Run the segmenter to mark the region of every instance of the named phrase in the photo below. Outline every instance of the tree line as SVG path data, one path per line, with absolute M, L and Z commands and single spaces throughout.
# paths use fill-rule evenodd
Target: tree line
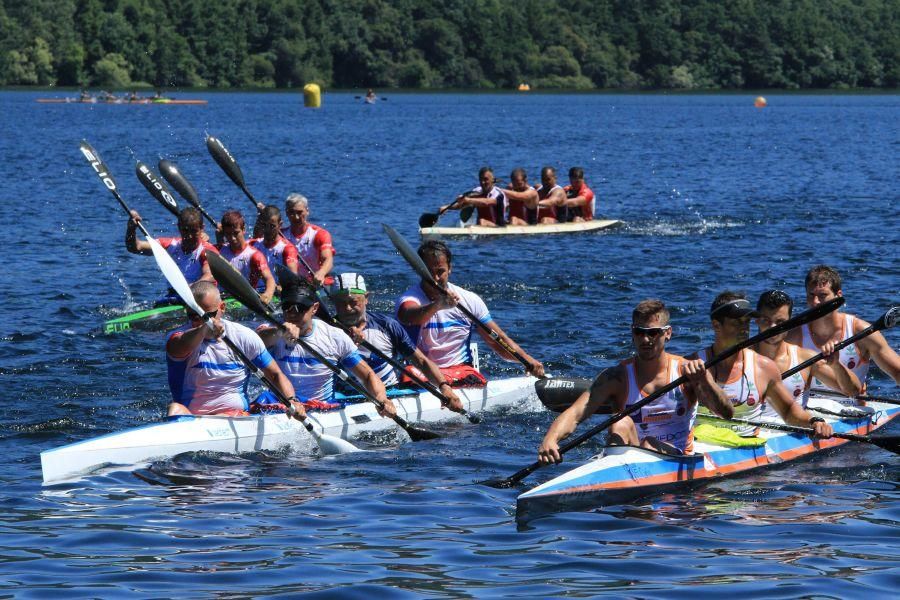
M 326 87 L 351 88 L 369 87 L 507 89 L 526 81 L 534 89 L 728 89 L 895 88 L 900 86 L 900 0 L 535 0 L 0 0 L 0 85 L 72 86 L 118 88 L 140 87 L 293 88 L 314 81 Z

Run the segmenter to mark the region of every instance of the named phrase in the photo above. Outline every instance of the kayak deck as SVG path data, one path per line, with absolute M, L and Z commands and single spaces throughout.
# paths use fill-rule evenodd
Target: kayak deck
M 162 329 L 184 321 L 185 317 L 184 307 L 179 304 L 171 304 L 159 306 L 130 313 L 105 321 L 103 325 L 103 333 L 108 334 L 124 333 L 133 330 L 143 330 L 150 331 Z M 245 306 L 233 298 L 225 298 L 226 310 L 231 311 L 245 310 Z
M 153 460 L 171 457 L 182 453 L 202 451 L 232 453 L 274 450 L 288 446 L 311 454 L 317 445 L 298 420 L 290 419 L 283 413 L 243 417 L 186 416 L 108 434 L 41 452 L 43 482 L 49 483 L 72 479 L 103 467 L 134 468 Z M 391 419 L 379 416 L 372 402 L 359 402 L 333 411 L 309 411 L 308 418 L 318 432 L 351 440 L 364 432 L 396 429 L 397 425 Z M 467 411 L 476 412 L 519 403 L 533 395 L 534 378 L 525 376 L 491 381 L 483 388 L 460 388 L 455 390 Z M 441 407 L 440 401 L 426 391 L 410 390 L 405 396 L 392 397 L 399 415 L 411 423 L 464 422 L 464 417 Z
M 420 228 L 420 235 L 424 237 L 451 236 L 492 236 L 515 235 L 530 235 L 575 233 L 601 230 L 622 224 L 620 220 L 592 220 L 592 221 L 529 225 L 509 225 L 502 227 L 488 227 L 476 225 L 465 227 L 434 227 Z
M 695 441 L 693 456 L 673 456 L 631 446 L 613 446 L 604 448 L 602 452 L 586 463 L 521 494 L 517 500 L 517 519 L 526 520 L 540 514 L 620 504 L 637 498 L 701 484 L 714 480 L 784 463 L 848 444 L 850 440 L 835 438 L 814 441 L 805 435 L 765 429 L 761 433 L 767 440 L 764 446 L 731 448 Z M 827 418 L 836 433 L 853 433 L 866 435 L 883 427 L 900 413 L 900 406 L 873 402 L 868 405 L 874 411 L 867 417 Z M 814 398 L 810 400 L 810 407 L 833 402 Z
M 194 99 L 172 99 L 164 98 L 160 99 L 146 98 L 141 98 L 136 100 L 120 99 L 110 101 L 93 98 L 84 100 L 77 98 L 38 98 L 36 101 L 43 104 L 74 104 L 97 105 L 204 105 L 208 104 L 208 100 Z

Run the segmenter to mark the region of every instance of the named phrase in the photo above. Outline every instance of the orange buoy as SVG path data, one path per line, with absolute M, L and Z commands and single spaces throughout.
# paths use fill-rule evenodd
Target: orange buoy
M 767 106 L 767 102 L 765 98 L 761 96 L 755 98 L 754 102 L 754 106 L 757 108 L 763 108 Z

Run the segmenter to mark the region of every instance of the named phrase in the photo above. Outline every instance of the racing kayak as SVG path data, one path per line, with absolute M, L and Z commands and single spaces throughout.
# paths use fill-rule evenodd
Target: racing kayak
M 184 306 L 178 304 L 168 304 L 134 312 L 104 321 L 103 330 L 105 334 L 112 334 L 128 332 L 132 330 L 140 330 L 151 331 L 163 329 L 177 324 L 185 320 Z M 246 307 L 234 298 L 225 298 L 226 311 L 244 311 Z M 278 299 L 274 298 L 273 303 L 278 304 Z
M 44 484 L 71 479 L 108 466 L 111 470 L 132 469 L 154 460 L 168 458 L 182 453 L 199 451 L 233 453 L 273 450 L 288 446 L 312 453 L 317 446 L 310 435 L 299 422 L 280 413 L 242 417 L 184 416 L 105 435 L 41 452 L 41 461 Z M 357 402 L 331 411 L 308 411 L 308 419 L 319 432 L 349 440 L 364 432 L 376 432 L 398 428 L 393 420 L 380 416 L 371 402 Z M 519 405 L 534 394 L 534 377 L 521 376 L 490 381 L 484 388 L 460 388 L 455 390 L 469 413 L 511 405 Z M 411 423 L 465 422 L 464 416 L 441 408 L 440 400 L 423 390 L 405 390 L 398 395 L 390 394 L 399 415 Z
M 501 227 L 487 227 L 478 225 L 449 227 L 428 227 L 420 228 L 420 235 L 424 237 L 481 236 L 492 236 L 558 234 L 597 231 L 622 224 L 620 220 L 590 220 L 592 221 L 528 225 L 508 225 Z
M 131 101 L 126 98 L 121 98 L 113 100 L 103 100 L 96 98 L 82 100 L 78 98 L 38 98 L 36 101 L 43 104 L 84 104 L 123 105 L 204 105 L 208 104 L 208 100 L 194 99 L 176 99 L 162 98 L 158 99 L 148 98 L 142 98 Z
M 632 446 L 610 446 L 584 464 L 517 496 L 517 520 L 527 520 L 541 514 L 626 503 L 637 498 L 653 495 L 745 473 L 809 456 L 849 443 L 847 439 L 835 438 L 814 441 L 805 435 L 762 428 L 760 436 L 766 439 L 764 446 L 735 448 L 694 441 L 694 455 L 674 456 Z M 832 426 L 836 433 L 868 434 L 883 427 L 900 413 L 900 405 L 872 402 L 859 410 L 849 409 L 830 399 L 814 396 L 809 399 L 808 409 L 830 411 L 821 414 Z M 842 411 L 855 416 L 837 417 L 829 413 Z

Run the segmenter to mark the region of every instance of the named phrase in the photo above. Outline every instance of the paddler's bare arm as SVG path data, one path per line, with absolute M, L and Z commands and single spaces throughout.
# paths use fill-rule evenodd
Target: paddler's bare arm
M 141 221 L 141 217 L 136 210 L 131 210 L 131 217 L 127 224 L 125 242 L 126 248 L 129 252 L 144 255 L 152 255 L 152 250 L 149 242 L 137 238 L 136 232 L 137 228 L 137 223 Z
M 445 379 L 439 368 L 434 362 L 429 359 L 417 348 L 414 353 L 409 357 L 409 361 L 417 367 L 426 375 L 427 379 L 437 387 L 446 396 L 449 401 L 449 408 L 454 411 L 460 411 L 464 409 L 461 401 L 453 389 Z
M 275 386 L 284 396 L 290 400 L 293 411 L 300 417 L 305 417 L 305 407 L 295 399 L 295 391 L 289 379 L 283 373 L 276 362 L 272 360 L 262 371 L 268 381 L 272 382 Z
M 625 397 L 621 392 L 624 386 L 624 372 L 622 366 L 618 365 L 601 372 L 594 381 L 589 391 L 585 392 L 567 409 L 556 418 L 548 430 L 539 448 L 538 459 L 543 465 L 562 462 L 562 456 L 559 450 L 559 443 L 570 436 L 581 422 L 596 412 L 599 407 L 607 405 L 616 407 L 620 397 Z
M 320 286 L 324 283 L 328 274 L 332 271 L 334 262 L 333 251 L 330 249 L 325 248 L 320 250 L 320 266 L 313 276 L 318 282 Z
M 541 378 L 545 376 L 543 364 L 532 357 L 526 352 L 508 336 L 496 322 L 492 320 L 485 325 L 497 334 L 503 342 L 521 355 L 528 364 L 527 372 L 537 377 Z M 518 362 L 518 360 L 499 343 L 483 330 L 479 328 L 478 330 L 481 336 L 490 347 L 499 355 L 507 361 Z
M 387 398 L 385 388 L 383 382 L 365 361 L 361 361 L 354 366 L 352 370 L 357 379 L 362 382 L 368 392 L 378 400 L 384 404 L 384 410 L 379 409 L 378 413 L 383 416 L 388 415 L 396 415 L 396 408 L 392 401 Z
M 881 332 L 876 332 L 857 342 L 863 356 L 875 362 L 878 367 L 900 385 L 900 356 L 890 346 Z M 854 334 L 869 326 L 869 324 L 857 318 L 854 322 Z
M 822 349 L 822 353 L 826 355 L 825 359 L 813 364 L 810 368 L 812 375 L 830 388 L 841 392 L 849 397 L 855 396 L 861 393 L 862 387 L 858 377 L 844 366 L 839 360 L 839 352 L 833 352 L 834 342 L 830 341 Z M 812 350 L 802 348 L 798 349 L 798 356 L 801 362 L 806 360 L 816 355 Z
M 786 424 L 814 429 L 815 433 L 813 437 L 818 438 L 828 438 L 832 436 L 833 430 L 829 424 L 822 421 L 811 423 L 813 416 L 798 403 L 794 399 L 781 380 L 779 370 L 774 362 L 758 354 L 757 360 L 760 378 L 760 388 L 765 390 L 764 397 L 778 413 Z
M 706 369 L 703 361 L 699 359 L 690 359 L 681 364 L 681 374 L 688 377 L 688 383 L 684 388 L 685 392 L 689 399 L 701 404 L 717 415 L 729 419 L 733 417 L 733 406 L 722 388 L 715 382 L 711 373 Z
M 428 322 L 439 310 L 455 307 L 459 302 L 459 298 L 453 291 L 449 291 L 446 295 L 440 294 L 437 299 L 428 304 L 420 305 L 410 301 L 405 302 L 400 305 L 398 312 L 398 320 L 405 325 L 421 325 Z
M 182 359 L 190 355 L 194 350 L 198 348 L 203 341 L 208 330 L 206 324 L 200 324 L 199 326 L 189 329 L 178 335 L 174 335 L 170 337 L 166 344 L 166 351 L 169 356 L 174 359 Z M 224 333 L 224 328 L 221 322 L 214 322 L 214 333 L 217 338 Z
M 537 202 L 541 206 L 559 206 L 564 205 L 566 201 L 566 197 L 565 192 L 560 188 L 558 188 L 549 193 L 546 198 Z

